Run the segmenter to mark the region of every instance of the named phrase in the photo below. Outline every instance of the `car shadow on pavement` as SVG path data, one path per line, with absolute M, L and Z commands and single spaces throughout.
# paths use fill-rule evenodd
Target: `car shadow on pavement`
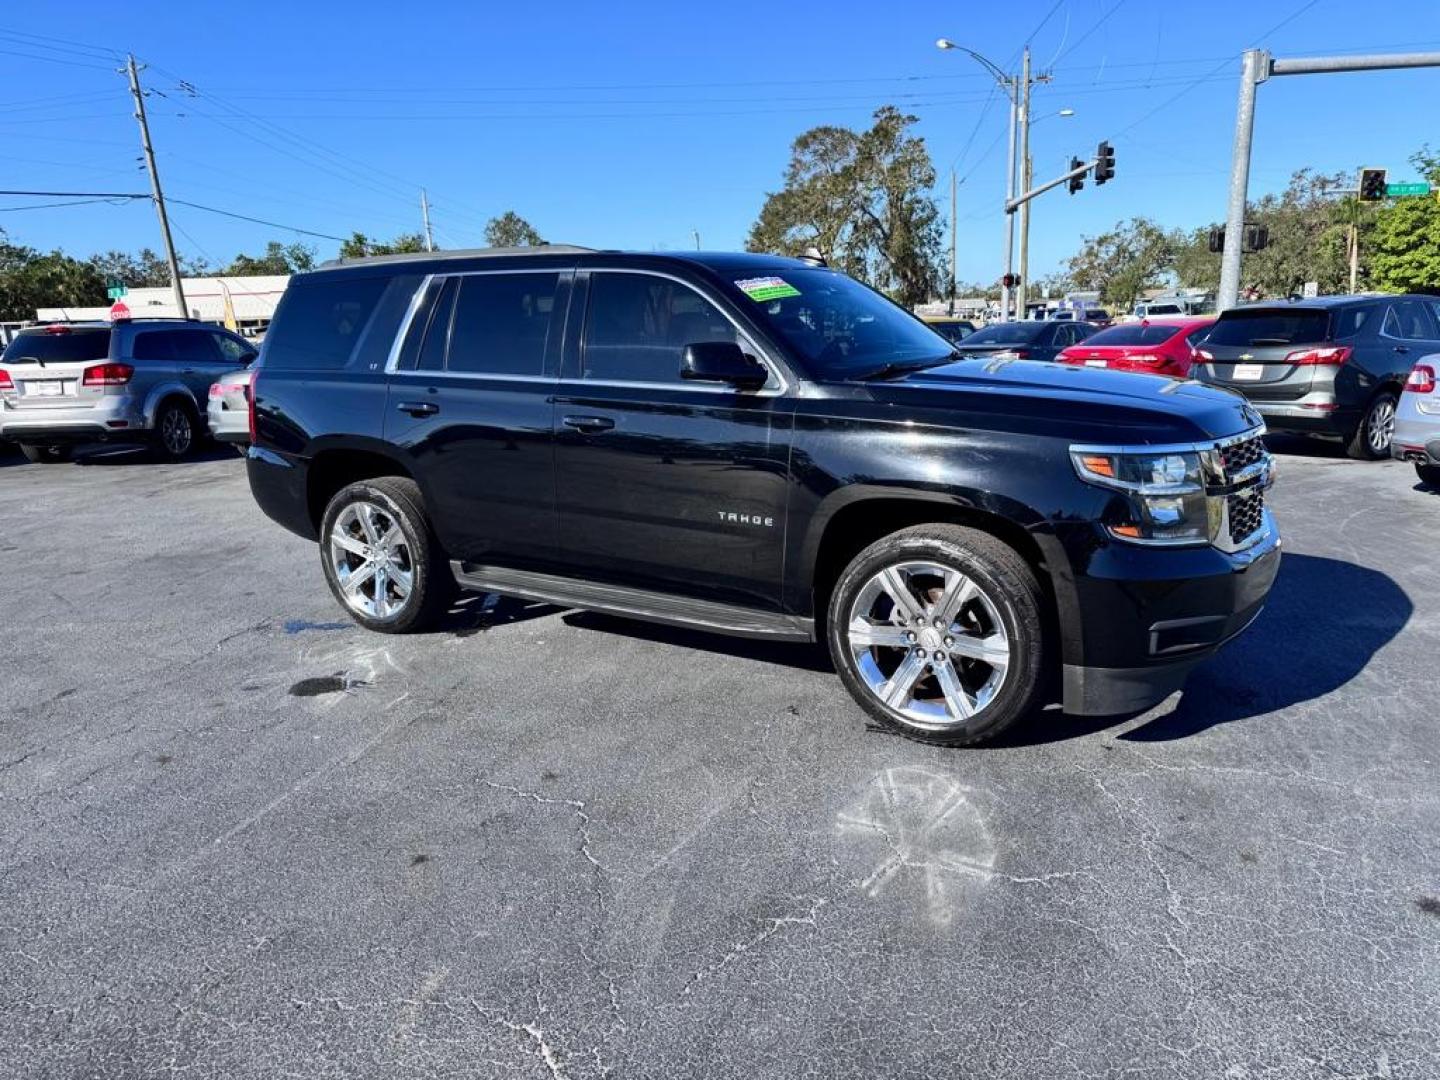
M 596 612 L 575 611 L 563 616 L 566 624 L 578 628 L 623 636 L 646 641 L 738 657 L 762 662 L 820 672 L 833 672 L 833 667 L 824 649 L 817 645 L 794 642 L 780 642 L 731 636 L 638 621 Z
M 161 461 L 148 446 L 136 444 L 98 444 L 84 447 L 76 451 L 73 463 L 82 466 L 152 466 L 158 464 L 174 464 L 183 465 L 219 461 L 243 461 L 230 446 L 213 444 L 202 444 L 200 448 L 179 462 Z
M 1300 457 L 1325 458 L 1346 461 L 1351 461 L 1341 440 L 1282 433 L 1270 433 L 1265 436 L 1266 447 L 1273 452 Z
M 1264 612 L 1248 631 L 1192 673 L 1175 709 L 1119 736 L 1125 741 L 1154 742 L 1185 738 L 1220 724 L 1261 716 L 1294 705 L 1317 700 L 1345 686 L 1365 669 L 1376 652 L 1397 636 L 1413 614 L 1413 603 L 1403 589 L 1385 573 L 1340 560 L 1286 553 Z
M 498 627 L 546 617 L 565 611 L 562 607 L 492 594 L 468 593 L 461 596 L 439 620 L 431 632 L 451 635 L 455 637 L 470 637 Z

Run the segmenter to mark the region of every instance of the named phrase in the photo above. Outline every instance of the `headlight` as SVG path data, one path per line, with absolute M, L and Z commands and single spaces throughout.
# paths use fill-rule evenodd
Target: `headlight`
M 1126 494 L 1127 511 L 1104 524 L 1110 534 L 1128 542 L 1153 545 L 1172 545 L 1214 542 L 1219 532 L 1222 514 L 1222 502 L 1206 497 L 1205 478 L 1206 465 L 1199 451 L 1117 451 L 1072 446 L 1071 457 L 1079 476 L 1087 482 Z

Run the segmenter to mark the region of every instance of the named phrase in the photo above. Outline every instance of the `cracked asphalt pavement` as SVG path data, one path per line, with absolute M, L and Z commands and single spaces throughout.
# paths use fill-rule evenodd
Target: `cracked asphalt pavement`
M 127 451 L 82 454 L 79 464 L 37 467 L 0 453 L 0 633 L 0 1075 L 7 1077 L 837 1077 L 1434 1077 L 1440 1074 L 1440 697 L 1440 494 L 1419 489 L 1408 465 L 1351 463 L 1324 446 L 1279 441 L 1281 475 L 1273 496 L 1287 551 L 1270 607 L 1247 635 L 1193 675 L 1185 692 L 1136 719 L 1095 723 L 1049 713 L 1002 747 L 964 751 L 932 749 L 874 732 L 815 653 L 476 597 L 440 633 L 400 639 L 371 635 L 345 621 L 326 591 L 313 547 L 268 523 L 250 501 L 240 460 L 227 453 L 168 467 Z

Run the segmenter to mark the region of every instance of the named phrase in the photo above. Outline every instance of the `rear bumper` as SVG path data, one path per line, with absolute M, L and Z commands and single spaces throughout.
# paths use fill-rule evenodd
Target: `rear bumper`
M 1073 662 L 1069 656 L 1063 670 L 1064 711 L 1077 715 L 1114 715 L 1143 711 L 1181 687 L 1192 669 L 1246 629 L 1259 616 L 1279 568 L 1281 540 L 1268 510 L 1263 538 L 1247 550 L 1230 555 L 1213 548 L 1164 550 L 1114 545 L 1097 554 L 1076 585 L 1084 618 L 1081 655 Z
M 207 409 L 207 422 L 212 437 L 218 441 L 230 443 L 248 443 L 250 438 L 248 412 L 235 409 L 223 409 L 218 407 L 218 402 L 212 400 Z
M 1402 410 L 1396 419 L 1392 442 L 1392 457 L 1420 464 L 1440 465 L 1440 416 L 1423 418 L 1407 417 Z
M 318 540 L 318 532 L 309 512 L 306 466 L 304 460 L 252 445 L 246 454 L 247 474 L 252 494 L 261 510 L 270 518 L 288 530 L 310 540 Z
M 100 397 L 94 404 L 18 407 L 10 400 L 0 401 L 0 437 L 18 442 L 51 444 L 132 439 L 147 430 L 148 424 L 140 399 L 126 395 Z
M 1293 401 L 1283 402 L 1269 402 L 1250 399 L 1250 404 L 1264 418 L 1268 431 L 1341 436 L 1348 435 L 1358 423 L 1358 415 L 1355 410 L 1338 407 L 1333 393 L 1313 393 Z

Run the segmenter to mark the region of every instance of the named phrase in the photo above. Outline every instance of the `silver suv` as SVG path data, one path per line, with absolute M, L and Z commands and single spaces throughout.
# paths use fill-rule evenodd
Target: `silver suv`
M 251 364 L 258 352 L 250 341 L 217 327 L 187 320 L 138 319 L 104 323 L 69 323 L 22 329 L 0 355 L 0 438 L 17 442 L 30 462 L 66 461 L 76 444 L 101 441 L 149 442 L 163 458 L 177 460 L 189 454 L 198 440 L 206 413 L 205 404 L 210 384 L 223 373 Z

